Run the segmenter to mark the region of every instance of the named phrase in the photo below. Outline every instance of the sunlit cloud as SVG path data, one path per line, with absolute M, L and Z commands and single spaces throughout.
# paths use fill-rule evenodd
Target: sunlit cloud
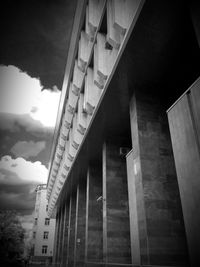
M 54 127 L 56 121 L 58 106 L 60 98 L 60 92 L 55 85 L 52 90 L 43 89 L 39 79 L 30 77 L 27 73 L 20 71 L 17 67 L 13 66 L 5 66 L 1 65 L 0 68 L 0 113 L 5 113 L 19 115 L 27 114 L 31 116 L 34 120 L 40 121 L 44 126 L 49 127 Z
M 46 183 L 47 182 L 47 178 L 48 172 L 47 168 L 39 161 L 34 162 L 28 161 L 22 158 L 18 158 L 14 159 L 10 156 L 5 156 L 1 158 L 0 163 L 0 174 L 1 172 L 0 179 L 0 183 L 8 183 L 8 179 L 11 179 L 12 176 L 10 174 L 11 172 L 13 174 L 13 178 L 17 179 L 17 178 L 23 181 L 32 182 L 42 183 Z M 9 175 L 6 175 L 6 173 L 9 173 Z M 13 182 L 15 182 L 14 179 Z
M 30 114 L 33 119 L 38 120 L 44 125 L 48 127 L 55 126 L 57 116 L 58 106 L 60 98 L 60 91 L 58 91 L 57 89 L 54 91 L 45 90 L 40 93 L 40 97 L 37 98 L 37 102 L 35 106 L 31 111 L 31 113 Z M 35 107 L 35 111 L 34 109 Z

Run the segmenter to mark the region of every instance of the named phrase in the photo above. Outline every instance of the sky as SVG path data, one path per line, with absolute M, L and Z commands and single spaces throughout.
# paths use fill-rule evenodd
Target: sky
M 22 224 L 29 232 L 32 227 L 33 212 L 35 203 L 35 189 L 36 185 L 47 182 L 48 168 L 55 124 L 67 57 L 76 5 L 76 1 L 66 0 L 42 0 L 38 1 L 32 0 L 21 0 L 17 1 L 13 0 L 7 0 L 2 3 L 1 8 L 0 25 L 1 23 L 0 32 L 1 39 L 0 46 L 0 209 L 13 209 L 19 212 Z
M 0 156 L 0 209 L 13 209 L 19 212 L 23 226 L 27 229 L 32 229 L 32 220 L 35 201 L 35 188 L 37 184 L 46 183 L 48 175 L 48 167 L 52 141 L 56 119 L 60 96 L 60 92 L 56 86 L 52 88 L 43 88 L 39 79 L 31 77 L 25 72 L 21 71 L 18 67 L 11 65 L 0 65 Z

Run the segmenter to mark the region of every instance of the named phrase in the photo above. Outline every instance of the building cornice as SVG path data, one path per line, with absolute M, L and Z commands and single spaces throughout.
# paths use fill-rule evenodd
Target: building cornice
M 70 174 L 73 165 L 77 157 L 99 107 L 118 64 L 141 10 L 145 0 L 140 0 L 134 1 L 130 0 L 120 1 L 111 0 L 105 1 L 98 1 L 91 0 L 87 1 L 79 1 L 76 12 L 69 51 L 58 114 L 51 157 L 51 165 L 49 171 L 47 193 L 47 197 L 49 201 L 49 208 L 48 212 L 51 217 L 58 199 L 64 185 Z M 107 17 L 107 33 L 106 35 L 100 31 L 102 20 L 106 10 Z M 93 68 L 89 67 L 91 60 L 93 60 Z M 83 30 L 83 21 L 85 21 L 85 29 Z

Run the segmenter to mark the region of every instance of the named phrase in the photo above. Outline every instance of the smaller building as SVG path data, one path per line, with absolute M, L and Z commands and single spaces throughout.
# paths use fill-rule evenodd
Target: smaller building
M 36 199 L 34 217 L 34 221 L 32 233 L 32 239 L 31 260 L 33 262 L 42 263 L 46 262 L 50 262 L 52 261 L 53 251 L 54 237 L 55 231 L 55 219 L 51 218 L 51 220 L 47 214 L 48 207 L 48 203 L 46 197 L 46 184 L 41 184 L 36 187 Z

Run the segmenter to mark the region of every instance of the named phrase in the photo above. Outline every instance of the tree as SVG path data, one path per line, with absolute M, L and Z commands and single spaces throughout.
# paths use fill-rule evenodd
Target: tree
M 15 211 L 8 211 L 10 210 L 4 211 L 0 210 L 0 262 L 5 264 L 2 266 L 12 266 L 12 262 L 16 266 L 17 261 L 21 256 L 23 252 L 24 248 L 24 230 L 21 224 Z

